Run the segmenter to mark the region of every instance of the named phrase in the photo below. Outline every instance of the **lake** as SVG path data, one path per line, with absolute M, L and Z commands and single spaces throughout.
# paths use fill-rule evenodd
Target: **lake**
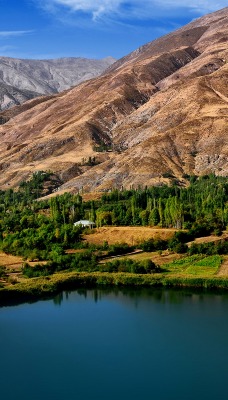
M 147 289 L 129 290 L 80 290 L 69 293 L 65 292 L 52 299 L 34 303 L 0 308 L 0 340 L 1 346 L 0 369 L 0 395 L 2 400 L 101 400 L 105 399 L 154 400 L 187 400 L 215 400 L 227 398 L 228 320 L 228 294 L 221 294 L 158 289 Z

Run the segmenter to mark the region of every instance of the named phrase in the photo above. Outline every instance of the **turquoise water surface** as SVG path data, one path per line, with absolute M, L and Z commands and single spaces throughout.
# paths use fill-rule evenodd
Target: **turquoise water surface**
M 228 369 L 228 295 L 197 293 L 169 290 L 148 290 L 80 290 L 70 293 L 64 293 L 51 300 L 0 308 L 0 342 L 1 346 L 0 367 L 0 395 L 2 400 L 84 400 L 145 399 L 167 400 L 171 399 L 216 400 L 228 398 L 228 387 L 227 383 Z

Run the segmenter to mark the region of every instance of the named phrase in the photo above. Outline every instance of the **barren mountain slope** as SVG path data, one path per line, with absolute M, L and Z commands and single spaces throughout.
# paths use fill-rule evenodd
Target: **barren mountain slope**
M 62 91 L 91 78 L 98 76 L 116 60 L 110 57 L 100 60 L 94 60 L 82 58 L 64 58 L 49 60 L 31 60 L 17 59 L 5 57 L 0 57 L 0 110 L 8 109 L 14 105 L 17 105 L 29 99 L 42 94 L 56 93 Z
M 30 99 L 34 98 L 38 96 L 38 93 L 34 92 L 35 91 L 23 90 L 19 89 L 13 86 L 7 85 L 3 83 L 0 82 L 0 110 L 2 109 L 3 110 L 10 107 L 21 104 Z
M 86 190 L 106 190 L 112 187 L 144 185 L 167 182 L 174 177 L 180 180 L 186 174 L 200 174 L 212 172 L 228 175 L 228 139 L 227 126 L 228 108 L 227 69 L 228 53 L 228 8 L 197 20 L 179 30 L 146 45 L 115 63 L 104 76 L 82 83 L 73 89 L 58 95 L 33 100 L 2 114 L 0 118 L 12 118 L 0 128 L 1 171 L 0 182 L 2 188 L 16 185 L 36 170 L 51 170 L 58 173 L 65 182 L 63 189 L 77 190 L 83 187 Z M 101 152 L 96 150 L 110 150 Z

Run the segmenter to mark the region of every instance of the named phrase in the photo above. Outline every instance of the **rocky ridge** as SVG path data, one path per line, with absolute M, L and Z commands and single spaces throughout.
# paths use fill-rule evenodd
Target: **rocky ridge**
M 16 105 L 18 105 L 29 99 L 45 94 L 56 93 L 63 91 L 84 81 L 95 77 L 99 75 L 115 61 L 113 57 L 108 57 L 101 60 L 97 60 L 82 58 L 65 58 L 45 60 L 20 59 L 4 57 L 0 57 L 0 110 L 4 110 Z

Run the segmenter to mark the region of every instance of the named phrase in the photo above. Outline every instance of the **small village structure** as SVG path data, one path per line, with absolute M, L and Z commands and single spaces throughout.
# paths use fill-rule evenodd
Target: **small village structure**
M 88 220 L 80 220 L 76 222 L 75 221 L 74 226 L 76 226 L 87 227 L 91 229 L 95 227 L 96 224 L 92 221 Z

